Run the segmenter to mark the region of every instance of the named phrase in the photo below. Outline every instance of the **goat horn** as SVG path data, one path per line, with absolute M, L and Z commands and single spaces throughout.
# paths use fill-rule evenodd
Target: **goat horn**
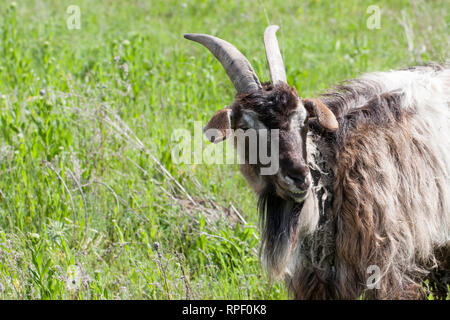
M 226 72 L 238 93 L 247 93 L 256 90 L 263 89 L 257 76 L 250 63 L 240 51 L 231 44 L 226 41 L 210 35 L 202 34 L 185 34 L 184 37 L 189 40 L 195 41 L 206 47 L 219 61 L 223 66 Z
M 276 84 L 278 82 L 282 82 L 287 83 L 287 79 L 286 75 L 285 68 L 281 54 L 276 36 L 276 33 L 279 28 L 277 25 L 271 25 L 266 28 L 264 35 L 264 42 L 267 60 L 272 82 L 272 84 Z

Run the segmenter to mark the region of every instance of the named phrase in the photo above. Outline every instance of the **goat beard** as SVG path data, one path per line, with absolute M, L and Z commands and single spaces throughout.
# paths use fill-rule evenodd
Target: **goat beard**
M 263 265 L 268 272 L 269 278 L 272 279 L 281 275 L 287 270 L 288 264 L 292 263 L 291 256 L 299 243 L 299 237 L 303 237 L 313 232 L 317 227 L 319 216 L 315 194 L 311 189 L 308 196 L 301 204 L 291 200 L 285 200 L 269 190 L 265 190 L 260 196 L 258 202 L 258 208 L 260 215 L 260 227 L 262 234 L 261 238 L 260 255 Z

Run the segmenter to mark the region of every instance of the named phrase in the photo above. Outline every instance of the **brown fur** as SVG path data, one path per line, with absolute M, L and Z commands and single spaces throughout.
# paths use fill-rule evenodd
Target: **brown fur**
M 380 82 L 366 80 L 355 80 L 313 100 L 303 100 L 309 112 L 307 116 L 299 116 L 302 122 L 297 126 L 290 120 L 295 113 L 302 114 L 297 91 L 285 84 L 264 84 L 262 90 L 238 95 L 231 107 L 231 129 L 239 128 L 244 113 L 250 110 L 266 129 L 280 129 L 280 169 L 283 175 L 259 176 L 260 165 L 241 165 L 241 172 L 260 197 L 259 204 L 262 231 L 261 256 L 271 277 L 285 275 L 286 283 L 296 299 L 356 299 L 362 296 L 367 299 L 413 299 L 424 298 L 428 292 L 422 284 L 427 279 L 436 298 L 445 298 L 448 293 L 449 261 L 448 234 L 446 227 L 449 204 L 448 183 L 442 175 L 446 165 L 438 155 L 439 141 L 435 141 L 430 123 L 419 117 L 414 108 L 404 108 L 404 93 L 399 91 L 384 92 Z M 307 178 L 310 174 L 314 182 L 306 199 L 299 202 L 287 191 L 282 177 L 293 168 Z M 378 266 L 382 275 L 379 289 L 367 289 L 368 266 Z M 335 116 L 338 122 L 338 130 L 331 120 Z M 316 148 L 308 151 L 307 141 Z M 324 112 L 316 111 L 318 104 Z
M 395 93 L 377 96 L 362 107 L 355 110 L 345 110 L 346 104 L 341 101 L 343 95 L 337 95 L 335 101 L 329 93 L 323 99 L 334 112 L 341 115 L 339 122 L 340 130 L 335 134 L 326 133 L 319 127 L 315 127 L 316 134 L 324 135 L 327 144 L 333 151 L 334 159 L 329 162 L 335 175 L 332 209 L 329 213 L 329 221 L 335 221 L 335 253 L 334 262 L 324 263 L 321 269 L 311 265 L 301 269 L 291 282 L 290 287 L 296 299 L 356 299 L 363 293 L 365 298 L 375 299 L 414 299 L 426 297 L 426 292 L 420 284 L 431 269 L 434 272 L 427 278 L 432 283 L 431 287 L 437 294 L 436 298 L 445 298 L 448 292 L 449 264 L 448 248 L 439 248 L 441 260 L 438 264 L 432 254 L 424 257 L 411 255 L 411 246 L 414 246 L 414 239 L 409 238 L 419 233 L 420 226 L 411 225 L 418 219 L 413 215 L 418 215 L 422 219 L 421 223 L 427 223 L 427 212 L 434 209 L 421 201 L 420 194 L 430 195 L 426 189 L 430 188 L 436 190 L 432 199 L 426 199 L 430 203 L 438 203 L 442 211 L 447 210 L 441 201 L 446 195 L 441 192 L 443 182 L 432 178 L 440 176 L 440 165 L 429 146 L 411 134 L 418 125 L 412 115 L 403 111 L 400 104 L 401 96 Z M 367 268 L 371 265 L 378 265 L 383 273 L 380 289 L 366 290 Z M 389 221 L 387 215 L 386 194 L 393 194 L 398 200 L 394 221 Z M 423 135 L 427 134 L 427 129 L 423 128 Z M 332 267 L 336 270 L 335 274 L 331 271 Z

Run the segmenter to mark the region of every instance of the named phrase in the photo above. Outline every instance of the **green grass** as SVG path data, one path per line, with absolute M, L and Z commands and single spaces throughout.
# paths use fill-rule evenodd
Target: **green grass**
M 171 132 L 179 128 L 193 129 L 194 121 L 206 122 L 215 111 L 233 100 L 234 90 L 220 65 L 203 47 L 183 39 L 185 32 L 209 33 L 231 41 L 246 54 L 263 82 L 269 79 L 261 36 L 268 22 L 280 24 L 279 40 L 285 60 L 289 83 L 296 86 L 302 96 L 310 97 L 341 81 L 367 71 L 384 70 L 446 59 L 449 48 L 449 3 L 444 0 L 426 1 L 217 1 L 103 1 L 17 0 L 15 7 L 8 1 L 1 1 L 0 9 L 0 299 L 287 299 L 288 295 L 281 281 L 269 284 L 258 260 L 258 239 L 256 199 L 234 165 L 177 165 L 171 159 Z M 68 30 L 66 9 L 70 4 L 81 7 L 81 30 Z M 381 7 L 381 29 L 369 30 L 366 25 L 368 5 Z M 249 221 L 244 225 L 232 211 L 231 204 Z

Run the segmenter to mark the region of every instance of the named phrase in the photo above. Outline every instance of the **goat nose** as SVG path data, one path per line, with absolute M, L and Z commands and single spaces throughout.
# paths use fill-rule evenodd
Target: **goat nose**
M 301 169 L 291 170 L 287 173 L 286 177 L 292 180 L 293 184 L 300 189 L 304 190 L 308 189 L 311 183 L 309 175 L 306 173 L 308 173 L 307 169 Z

